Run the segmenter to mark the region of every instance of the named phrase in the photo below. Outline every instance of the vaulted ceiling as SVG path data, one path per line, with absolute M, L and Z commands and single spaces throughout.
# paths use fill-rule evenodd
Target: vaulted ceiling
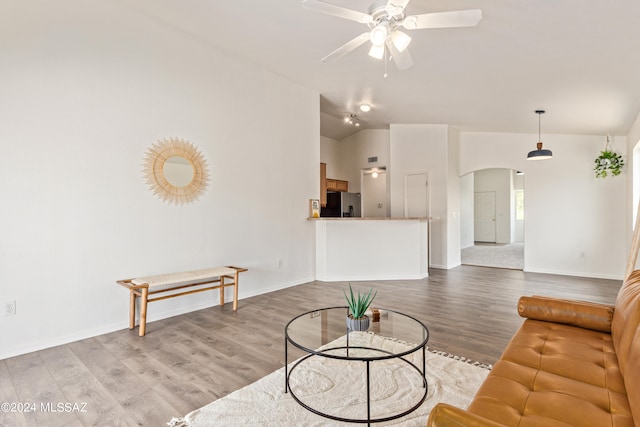
M 319 92 L 321 96 L 321 134 L 338 140 L 364 128 L 388 128 L 390 123 L 415 123 L 448 124 L 465 131 L 538 132 L 538 118 L 533 110 L 542 109 L 547 111 L 542 120 L 543 133 L 598 134 L 626 135 L 640 108 L 640 0 L 597 1 L 569 0 L 412 0 L 405 11 L 410 14 L 481 8 L 484 17 L 476 27 L 410 31 L 413 39 L 409 47 L 415 66 L 400 72 L 392 62 L 388 66 L 388 76 L 384 78 L 384 62 L 368 56 L 368 46 L 364 45 L 337 61 L 322 63 L 320 59 L 367 29 L 363 24 L 317 13 L 302 8 L 299 0 L 233 0 L 227 1 L 195 0 L 119 0 L 133 11 L 194 37 L 194 41 L 210 44 L 212 56 L 221 50 Z M 334 4 L 366 12 L 372 0 L 324 0 Z M 358 128 L 344 124 L 342 119 L 351 112 L 359 115 L 362 127 Z M 361 113 L 357 107 L 363 101 L 373 106 L 369 113 Z

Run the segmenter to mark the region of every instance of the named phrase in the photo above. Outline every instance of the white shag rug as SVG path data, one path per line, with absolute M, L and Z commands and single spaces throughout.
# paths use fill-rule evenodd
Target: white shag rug
M 284 367 L 253 383 L 188 414 L 183 418 L 174 418 L 167 424 L 171 427 L 254 426 L 343 426 L 360 424 L 335 421 L 315 414 L 300 406 L 285 390 Z M 306 360 L 294 370 L 290 377 L 290 384 L 299 399 L 315 409 L 343 418 L 366 418 L 366 363 L 313 356 Z M 439 352 L 426 352 L 426 374 L 428 389 L 426 400 L 417 410 L 399 419 L 375 424 L 382 426 L 425 426 L 430 410 L 439 402 L 446 402 L 466 409 L 491 367 Z M 418 403 L 424 394 L 421 378 L 417 371 L 401 360 L 393 359 L 385 361 L 370 362 L 371 404 L 371 415 L 373 419 L 400 413 Z M 399 350 L 408 349 L 407 344 L 366 332 L 362 333 L 352 332 L 350 336 L 350 345 L 361 345 L 370 347 Z M 422 362 L 422 350 L 404 357 L 414 362 L 421 370 Z M 333 347 L 345 344 L 345 336 L 323 347 Z M 295 364 L 289 361 L 289 369 Z

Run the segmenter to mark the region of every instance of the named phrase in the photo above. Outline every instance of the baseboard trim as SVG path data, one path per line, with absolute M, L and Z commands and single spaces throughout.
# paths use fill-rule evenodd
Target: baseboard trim
M 67 335 L 54 338 L 50 340 L 43 340 L 21 345 L 11 348 L 3 348 L 0 352 L 0 360 L 2 360 L 54 347 L 71 343 L 77 341 L 91 338 L 125 329 L 128 329 L 128 316 L 120 321 L 98 328 L 90 329 Z M 166 310 L 162 312 L 154 312 L 152 304 L 148 314 L 147 324 L 160 320 L 220 305 L 210 299 L 209 302 L 192 304 L 188 306 L 178 309 Z M 313 277 L 302 279 L 245 293 L 239 292 L 239 301 L 255 296 L 299 285 L 313 281 Z M 227 303 L 230 303 L 231 299 L 226 299 Z M 242 306 L 240 303 L 240 310 Z
M 399 275 L 379 276 L 381 275 L 369 276 L 364 275 L 362 276 L 318 276 L 315 280 L 326 282 L 354 281 L 365 281 L 388 280 L 419 280 L 428 277 L 428 273 L 422 275 Z
M 623 275 L 599 274 L 595 273 L 579 272 L 572 272 L 560 270 L 556 270 L 534 269 L 526 268 L 522 271 L 529 273 L 548 274 L 553 275 L 566 276 L 579 277 L 599 279 L 616 280 L 622 280 L 624 279 Z

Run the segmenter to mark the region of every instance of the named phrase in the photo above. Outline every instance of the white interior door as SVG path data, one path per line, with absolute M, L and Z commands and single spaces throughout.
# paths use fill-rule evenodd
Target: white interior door
M 424 173 L 407 174 L 405 177 L 405 217 L 414 217 L 427 218 L 430 216 L 429 203 L 429 199 L 428 175 L 425 171 Z M 431 266 L 431 223 L 429 220 L 427 232 L 427 265 Z
M 427 173 L 420 173 L 418 174 L 408 174 L 406 177 L 406 184 L 405 217 L 429 217 L 428 192 L 428 188 Z
M 476 192 L 474 195 L 474 241 L 479 242 L 496 242 L 496 192 Z

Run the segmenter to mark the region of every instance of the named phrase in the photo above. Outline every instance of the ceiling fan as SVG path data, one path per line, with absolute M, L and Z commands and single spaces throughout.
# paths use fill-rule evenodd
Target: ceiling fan
M 302 0 L 302 6 L 310 10 L 365 24 L 369 27 L 369 31 L 364 32 L 323 58 L 322 62 L 340 58 L 368 41 L 372 42 L 369 55 L 378 59 L 384 58 L 386 48 L 400 70 L 413 66 L 413 61 L 407 49 L 411 40 L 410 36 L 400 30 L 401 27 L 407 30 L 476 26 L 482 17 L 482 10 L 476 9 L 431 13 L 415 15 L 406 15 L 405 9 L 410 0 L 376 0 L 369 6 L 368 14 L 339 6 L 320 0 Z

